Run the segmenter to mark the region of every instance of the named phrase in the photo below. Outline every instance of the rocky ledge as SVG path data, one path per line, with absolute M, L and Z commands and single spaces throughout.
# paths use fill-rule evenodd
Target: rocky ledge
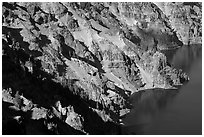
M 3 115 L 3 134 L 120 134 L 120 118 L 129 112 L 131 105 L 128 101 L 129 96 L 135 92 L 146 89 L 157 88 L 170 89 L 182 84 L 190 79 L 182 70 L 177 70 L 169 65 L 165 55 L 159 50 L 177 48 L 186 43 L 186 36 L 175 24 L 176 17 L 167 14 L 165 9 L 172 5 L 176 7 L 187 3 L 165 3 L 160 5 L 152 3 L 73 3 L 64 2 L 54 3 L 44 3 L 14 2 L 14 3 L 2 3 L 2 81 Z M 190 5 L 190 9 L 199 14 L 199 19 L 191 20 L 194 24 L 198 23 L 201 15 L 201 3 Z M 198 41 L 192 39 L 201 37 L 201 26 L 197 25 L 194 29 L 194 34 L 189 36 L 190 41 Z M 182 15 L 194 18 L 193 14 L 188 14 L 187 8 Z M 183 23 L 181 19 L 177 24 Z

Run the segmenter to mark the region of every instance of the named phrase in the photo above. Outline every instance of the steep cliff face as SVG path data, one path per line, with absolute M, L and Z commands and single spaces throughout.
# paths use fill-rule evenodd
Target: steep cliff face
M 6 112 L 3 116 L 5 125 L 10 117 L 9 113 L 10 109 L 25 119 L 24 126 L 25 129 L 20 134 L 40 134 L 119 134 L 118 125 L 120 122 L 120 117 L 129 112 L 130 106 L 128 99 L 129 95 L 140 90 L 154 88 L 172 88 L 177 85 L 181 84 L 189 79 L 187 75 L 181 71 L 176 70 L 168 65 L 165 55 L 160 52 L 160 49 L 166 49 L 178 47 L 182 44 L 178 39 L 176 34 L 171 27 L 168 19 L 156 5 L 152 3 L 48 3 L 36 3 L 21 2 L 17 3 L 3 3 L 2 44 L 3 76 L 3 102 L 10 103 L 2 110 Z M 31 129 L 31 123 L 42 126 L 45 132 L 38 128 Z M 4 134 L 8 134 L 11 129 L 5 126 Z M 21 126 L 19 120 L 16 120 L 17 126 Z
M 129 2 L 131 3 L 120 3 L 114 8 L 118 9 L 118 13 L 112 12 L 115 13 L 118 18 L 121 22 L 125 22 L 128 26 L 128 27 L 132 29 L 135 34 L 140 37 L 141 41 L 141 45 L 142 44 L 144 48 L 151 48 L 155 45 L 155 41 L 157 44 L 157 48 L 162 49 L 174 48 L 182 45 L 182 44 L 178 39 L 175 33 L 171 27 L 168 19 L 164 13 L 153 3 L 141 3 L 139 2 L 135 3 Z
M 176 33 L 178 37 L 183 43 L 184 44 L 188 45 L 189 44 L 197 44 L 202 43 L 202 3 L 196 2 L 176 2 L 168 3 L 160 2 L 162 3 L 157 2 L 159 3 L 155 3 L 163 12 L 165 14 L 169 21 L 172 27 Z

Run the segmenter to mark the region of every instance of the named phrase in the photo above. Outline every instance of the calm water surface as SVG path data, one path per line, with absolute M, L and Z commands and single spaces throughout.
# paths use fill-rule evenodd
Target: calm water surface
M 180 68 L 186 72 L 190 77 L 190 81 L 184 85 L 179 88 L 179 90 L 166 90 L 158 89 L 141 91 L 136 93 L 132 95 L 130 99 L 134 106 L 130 113 L 123 118 L 123 122 L 125 125 L 122 129 L 122 134 L 167 134 L 165 135 L 171 134 L 175 135 L 182 134 L 202 134 L 202 52 L 201 45 L 192 45 L 190 46 L 184 46 L 179 49 L 165 53 L 167 56 L 169 63 L 176 68 Z

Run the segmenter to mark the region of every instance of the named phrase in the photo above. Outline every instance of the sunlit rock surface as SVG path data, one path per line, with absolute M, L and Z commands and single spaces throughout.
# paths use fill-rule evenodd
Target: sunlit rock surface
M 166 57 L 160 50 L 177 48 L 186 43 L 186 38 L 191 40 L 200 36 L 199 26 L 194 28 L 198 32 L 191 39 L 181 32 L 173 23 L 177 18 L 173 16 L 168 17 L 167 14 L 160 5 L 152 3 L 72 3 L 65 2 L 53 3 L 46 3 L 12 2 L 10 3 L 3 3 L 2 8 L 3 17 L 2 24 L 2 66 L 3 130 L 3 134 L 119 134 L 120 117 L 129 112 L 131 105 L 128 101 L 128 97 L 133 93 L 141 90 L 155 88 L 161 88 L 168 89 L 180 85 L 189 79 L 187 75 L 180 70 L 177 70 L 168 65 Z M 18 132 L 12 132 L 10 127 L 7 126 L 10 120 L 15 120 L 13 116 L 19 116 L 25 120 L 16 126 L 24 129 Z M 195 7 L 195 9 L 201 17 L 200 9 Z M 190 13 L 186 11 L 182 14 Z
M 177 2 L 167 3 L 163 2 L 159 3 L 160 2 L 156 3 L 155 3 L 163 12 L 169 20 L 170 23 L 172 28 L 173 28 L 177 35 L 177 36 L 183 43 L 184 44 L 188 45 L 189 44 L 201 44 L 202 42 L 202 3 L 200 2 Z

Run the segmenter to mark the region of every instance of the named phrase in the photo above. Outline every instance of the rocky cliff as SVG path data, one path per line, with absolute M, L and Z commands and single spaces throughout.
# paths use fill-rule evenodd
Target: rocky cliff
M 194 2 L 180 2 L 164 3 L 160 2 L 162 3 L 155 3 L 163 12 L 169 20 L 170 23 L 172 28 L 173 28 L 176 33 L 178 38 L 186 45 L 191 44 L 195 44 L 202 43 L 202 3 Z
M 187 75 L 181 71 L 169 66 L 165 55 L 159 50 L 177 48 L 182 45 L 185 41 L 186 36 L 174 24 L 176 17 L 170 16 L 157 4 L 151 3 L 72 3 L 65 2 L 53 3 L 46 3 L 14 2 L 12 3 L 2 3 L 2 78 L 3 116 L 3 134 L 120 134 L 120 117 L 129 112 L 131 105 L 128 101 L 128 97 L 133 93 L 141 90 L 155 88 L 161 88 L 168 89 L 180 85 L 189 79 Z M 198 32 L 190 38 L 190 40 L 201 37 L 200 27 L 194 27 Z M 200 15 L 201 6 L 196 7 Z M 189 12 L 185 11 L 184 15 Z

